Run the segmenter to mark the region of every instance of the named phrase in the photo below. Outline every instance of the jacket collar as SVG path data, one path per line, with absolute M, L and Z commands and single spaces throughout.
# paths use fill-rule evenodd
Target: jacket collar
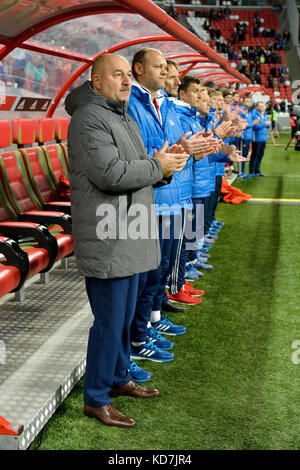
M 151 100 L 151 93 L 147 88 L 142 85 L 134 78 L 132 80 L 132 87 L 134 87 L 139 90 L 140 94 L 140 95 L 143 100 L 144 101 L 149 103 Z M 164 89 L 159 89 L 161 90 L 158 90 L 155 96 L 155 98 L 159 106 L 160 107 L 165 97 L 165 93 Z
M 128 106 L 128 103 L 118 100 L 113 100 L 106 98 L 101 95 L 100 95 L 93 90 L 91 82 L 88 82 L 92 91 L 99 99 L 99 104 L 103 106 L 103 107 L 119 114 L 123 114 L 124 115 L 127 110 Z
M 177 107 L 178 111 L 181 112 L 181 113 L 194 118 L 197 116 L 197 109 L 195 108 L 191 108 L 191 106 L 187 103 L 183 101 L 179 100 L 175 98 L 170 98 L 170 100 L 172 100 Z

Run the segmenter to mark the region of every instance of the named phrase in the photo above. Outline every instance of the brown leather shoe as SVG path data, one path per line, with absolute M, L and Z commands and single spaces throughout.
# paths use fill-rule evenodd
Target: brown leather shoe
M 120 427 L 129 428 L 136 426 L 136 422 L 132 419 L 126 416 L 116 409 L 112 403 L 111 403 L 101 407 L 97 408 L 88 406 L 84 403 L 84 412 L 85 416 L 92 418 L 96 418 L 103 423 L 110 426 L 116 426 Z
M 109 393 L 110 397 L 115 397 L 125 395 L 125 396 L 129 396 L 137 398 L 149 398 L 154 397 L 159 395 L 159 391 L 156 389 L 151 389 L 145 388 L 139 385 L 132 379 L 132 380 L 123 386 L 118 388 L 113 388 Z

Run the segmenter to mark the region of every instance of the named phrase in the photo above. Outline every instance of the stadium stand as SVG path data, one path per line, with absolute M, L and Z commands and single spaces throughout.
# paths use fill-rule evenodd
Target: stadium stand
M 260 84 L 266 88 L 274 103 L 279 104 L 283 101 L 292 102 L 292 92 L 286 66 L 284 51 L 287 36 L 282 37 L 279 30 L 278 14 L 269 8 L 261 9 L 258 14 L 255 10 L 242 10 L 234 9 L 228 17 L 224 17 L 224 11 L 214 12 L 214 10 L 189 10 L 185 8 L 177 7 L 178 14 L 185 14 L 187 21 L 195 33 L 203 40 L 229 60 L 232 66 L 236 68 L 250 78 L 252 82 Z

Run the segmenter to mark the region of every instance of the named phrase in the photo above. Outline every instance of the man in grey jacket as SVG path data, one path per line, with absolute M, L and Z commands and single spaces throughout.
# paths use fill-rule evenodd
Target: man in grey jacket
M 123 427 L 134 427 L 136 422 L 119 411 L 111 404 L 111 397 L 124 395 L 142 398 L 157 396 L 160 392 L 142 387 L 133 381 L 128 371 L 130 355 L 129 331 L 136 303 L 139 273 L 157 268 L 160 261 L 160 251 L 156 223 L 152 185 L 182 169 L 188 157 L 180 146 L 172 146 L 166 153 L 167 142 L 153 159 L 148 156 L 135 121 L 126 113 L 131 87 L 131 68 L 127 60 L 117 54 L 109 54 L 99 57 L 93 65 L 91 79 L 72 91 L 66 98 L 66 110 L 72 117 L 69 128 L 68 139 L 72 217 L 75 254 L 79 271 L 85 277 L 87 292 L 95 320 L 89 335 L 84 395 L 84 413 L 108 425 Z

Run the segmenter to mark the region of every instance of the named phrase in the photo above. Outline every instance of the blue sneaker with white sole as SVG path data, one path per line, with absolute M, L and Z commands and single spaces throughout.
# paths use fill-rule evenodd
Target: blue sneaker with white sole
M 174 345 L 174 343 L 168 340 L 161 335 L 160 332 L 151 326 L 148 330 L 147 335 L 147 341 L 150 341 L 154 343 L 159 349 L 164 350 L 169 350 L 173 349 Z
M 183 326 L 177 325 L 171 321 L 163 314 L 161 316 L 161 320 L 155 323 L 152 323 L 152 326 L 158 331 L 162 334 L 171 335 L 182 335 L 186 332 L 186 328 Z
M 194 263 L 194 267 L 197 269 L 209 270 L 213 268 L 213 266 L 205 263 L 206 262 L 201 261 L 201 258 L 199 261 L 199 259 Z
M 208 236 L 214 239 L 214 240 L 218 239 L 218 236 L 216 231 L 211 229 L 209 229 L 208 234 Z
M 212 257 L 211 256 L 208 252 L 208 249 L 204 248 L 201 248 L 197 250 L 197 257 L 199 252 L 200 257 L 201 255 L 202 257 L 202 255 L 208 258 Z
M 152 373 L 149 372 L 144 370 L 137 365 L 134 361 L 130 360 L 129 371 L 129 373 L 135 382 L 139 382 L 137 383 L 148 381 L 152 377 Z
M 205 245 L 205 244 L 209 244 L 210 245 L 214 244 L 215 240 L 209 235 L 209 233 L 205 235 L 204 240 L 204 247 Z
M 184 279 L 187 281 L 192 282 L 197 281 L 199 280 L 199 276 L 196 274 L 194 274 L 188 271 L 186 271 L 185 274 Z
M 199 279 L 199 278 L 203 276 L 203 273 L 199 272 L 194 266 L 194 265 L 190 263 L 186 265 L 185 281 L 186 280 L 191 281 L 195 281 Z
M 199 262 L 198 262 L 196 267 L 197 269 L 208 270 L 213 269 L 213 266 L 211 265 Z
M 174 358 L 174 354 L 160 349 L 151 341 L 148 342 L 137 347 L 131 346 L 130 358 L 136 360 L 150 360 L 154 362 L 171 362 Z
M 223 222 L 219 221 L 215 219 L 213 222 L 213 225 L 216 225 L 221 227 L 221 228 L 226 224 Z

